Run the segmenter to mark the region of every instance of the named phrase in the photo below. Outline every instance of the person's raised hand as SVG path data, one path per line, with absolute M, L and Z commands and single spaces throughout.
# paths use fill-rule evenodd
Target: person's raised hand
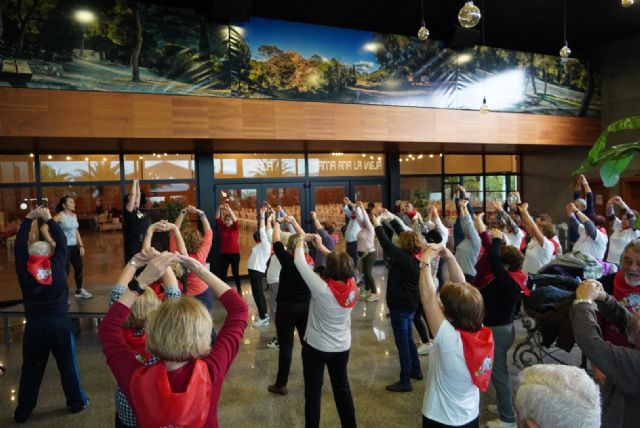
M 203 265 L 197 260 L 187 255 L 183 255 L 177 254 L 177 260 L 185 267 L 191 272 L 199 276 L 201 272 L 205 269 L 205 266 Z
M 466 208 L 468 206 L 469 202 L 470 201 L 465 198 L 460 200 L 460 204 L 461 206 Z
M 428 263 L 429 262 L 439 255 L 439 254 L 441 250 L 441 245 L 439 244 L 427 244 L 422 253 L 421 261 Z
M 263 206 L 262 206 L 259 211 L 260 213 L 261 218 L 264 218 L 265 216 L 266 211 L 267 213 L 267 207 Z
M 44 206 L 40 206 L 35 209 L 36 215 L 45 222 L 49 221 L 52 217 L 49 208 Z
M 138 277 L 138 282 L 143 286 L 147 286 L 160 278 L 172 262 L 178 260 L 177 253 L 169 252 L 166 251 L 161 253 L 150 260 L 143 271 Z
M 492 204 L 495 211 L 502 211 L 503 209 L 501 202 L 497 201 L 492 202 Z
M 317 214 L 316 211 L 311 211 L 310 214 L 313 219 L 316 219 L 317 218 Z
M 160 254 L 155 248 L 151 247 L 147 249 L 144 249 L 133 256 L 132 258 L 135 262 L 135 267 L 139 268 L 140 267 L 144 267 L 149 261 L 155 257 Z
M 612 199 L 614 204 L 621 205 L 623 204 L 623 201 L 621 197 L 619 196 L 614 196 Z
M 25 217 L 28 219 L 34 220 L 38 218 L 39 216 L 37 211 L 35 210 L 37 209 L 34 209 L 30 211 Z
M 504 237 L 504 235 L 502 231 L 496 228 L 491 228 L 489 231 L 494 239 L 503 239 Z
M 522 202 L 518 205 L 518 209 L 525 212 L 528 212 L 528 203 L 524 202 Z
M 305 235 L 301 238 L 305 241 L 314 243 L 313 242 L 315 241 L 315 234 L 309 233 L 305 233 Z
M 295 224 L 297 223 L 295 217 L 292 215 L 288 215 L 284 217 L 286 221 L 287 222 L 291 224 Z
M 598 281 L 594 280 L 586 280 L 581 282 L 576 290 L 576 299 L 582 299 L 595 300 L 601 296 L 601 292 L 602 286 Z
M 316 248 L 321 248 L 319 247 L 323 245 L 322 242 L 322 237 L 318 234 L 313 234 L 313 239 L 314 237 L 313 243 Z
M 567 203 L 565 207 L 566 208 L 566 212 L 568 216 L 571 216 L 578 210 L 576 206 L 575 206 L 573 202 L 569 202 L 571 203 Z

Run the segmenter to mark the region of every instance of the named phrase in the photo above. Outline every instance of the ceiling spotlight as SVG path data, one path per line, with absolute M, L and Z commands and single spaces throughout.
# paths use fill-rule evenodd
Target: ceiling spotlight
M 481 114 L 488 114 L 490 111 L 489 107 L 486 101 L 486 97 L 483 97 L 483 101 L 481 106 L 480 106 L 479 110 Z
M 103 162 L 106 162 L 107 160 L 106 156 L 105 158 L 104 156 L 102 159 Z
M 29 156 L 32 158 L 34 157 L 34 154 L 32 153 L 31 152 Z
M 367 157 L 366 156 L 363 152 L 361 156 L 363 157 Z
M 143 156 L 141 154 L 139 157 L 139 160 L 143 160 Z
M 421 153 L 418 157 L 418 159 L 422 159 L 423 157 L 423 156 Z
M 90 160 L 88 159 L 90 158 L 86 157 L 85 156 L 84 161 L 88 162 Z
M 439 156 L 442 157 L 443 157 L 443 153 L 440 153 Z
M 569 58 L 572 52 L 570 48 L 569 48 L 567 44 L 566 44 L 560 49 L 559 54 L 562 58 Z
M 71 160 L 71 156 L 66 156 L 66 160 L 68 161 Z
M 401 158 L 398 160 L 401 162 L 403 162 L 403 159 Z
M 476 26 L 479 22 L 481 18 L 481 13 L 479 8 L 471 1 L 466 1 L 464 6 L 460 10 L 458 15 L 458 19 L 461 26 L 465 28 L 472 28 Z
M 52 159 L 52 155 L 48 155 L 47 158 L 47 159 L 51 160 Z
M 627 8 L 635 4 L 635 0 L 621 0 L 621 6 Z
M 435 155 L 431 154 L 430 153 L 429 158 L 433 158 L 434 156 Z

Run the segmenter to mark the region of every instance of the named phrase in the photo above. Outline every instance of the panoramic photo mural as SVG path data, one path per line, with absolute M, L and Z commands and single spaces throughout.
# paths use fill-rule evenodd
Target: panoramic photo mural
M 234 25 L 216 24 L 192 10 L 144 4 L 128 0 L 96 0 L 90 8 L 78 9 L 70 2 L 54 0 L 0 0 L 0 86 L 55 89 L 259 98 L 266 99 L 299 100 L 477 110 L 485 95 L 491 111 L 581 116 L 600 116 L 600 79 L 597 67 L 586 61 L 480 46 L 464 49 L 450 49 L 442 42 L 431 40 L 424 42 L 412 37 L 257 18 Z

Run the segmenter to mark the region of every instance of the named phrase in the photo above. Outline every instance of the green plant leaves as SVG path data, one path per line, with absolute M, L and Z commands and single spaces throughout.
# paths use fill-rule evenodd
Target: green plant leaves
M 600 174 L 606 187 L 612 187 L 618 182 L 620 175 L 627 167 L 631 161 L 635 152 L 640 153 L 640 141 L 631 142 L 617 145 L 607 149 L 608 135 L 612 133 L 628 130 L 640 129 L 640 116 L 630 116 L 610 124 L 600 135 L 589 152 L 588 156 L 576 170 L 571 174 L 574 175 L 582 174 L 597 166 L 601 162 L 605 162 L 601 167 Z
M 619 181 L 620 175 L 627 167 L 633 158 L 634 154 L 630 154 L 620 159 L 616 159 L 608 160 L 604 162 L 600 169 L 600 175 L 603 181 L 604 187 L 612 187 Z

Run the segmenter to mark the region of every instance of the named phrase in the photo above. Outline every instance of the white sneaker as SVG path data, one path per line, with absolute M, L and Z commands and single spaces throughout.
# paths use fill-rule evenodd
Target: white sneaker
M 489 412 L 494 414 L 497 415 L 499 414 L 499 412 L 496 404 L 488 404 L 486 408 Z
M 276 337 L 274 337 L 267 345 L 268 348 L 277 349 L 279 349 L 279 343 Z
M 417 349 L 418 354 L 421 355 L 428 355 L 433 345 L 430 341 L 429 343 L 421 343 Z
M 270 319 L 269 315 L 266 315 L 265 318 L 262 319 L 258 317 L 258 319 L 252 323 L 252 325 L 254 328 L 259 327 L 264 327 L 269 325 Z
M 377 294 L 369 293 L 369 295 L 365 298 L 366 302 L 374 302 L 378 301 L 378 296 Z
M 505 422 L 499 419 L 495 419 L 487 422 L 486 425 L 487 428 L 516 428 L 516 426 L 515 422 Z
M 361 299 L 365 299 L 371 295 L 372 293 L 370 291 L 366 290 L 361 290 L 363 291 L 360 291 L 359 295 Z
M 76 298 L 81 298 L 88 299 L 92 298 L 92 294 L 88 292 L 85 288 L 81 288 L 79 292 L 77 291 L 74 293 Z

